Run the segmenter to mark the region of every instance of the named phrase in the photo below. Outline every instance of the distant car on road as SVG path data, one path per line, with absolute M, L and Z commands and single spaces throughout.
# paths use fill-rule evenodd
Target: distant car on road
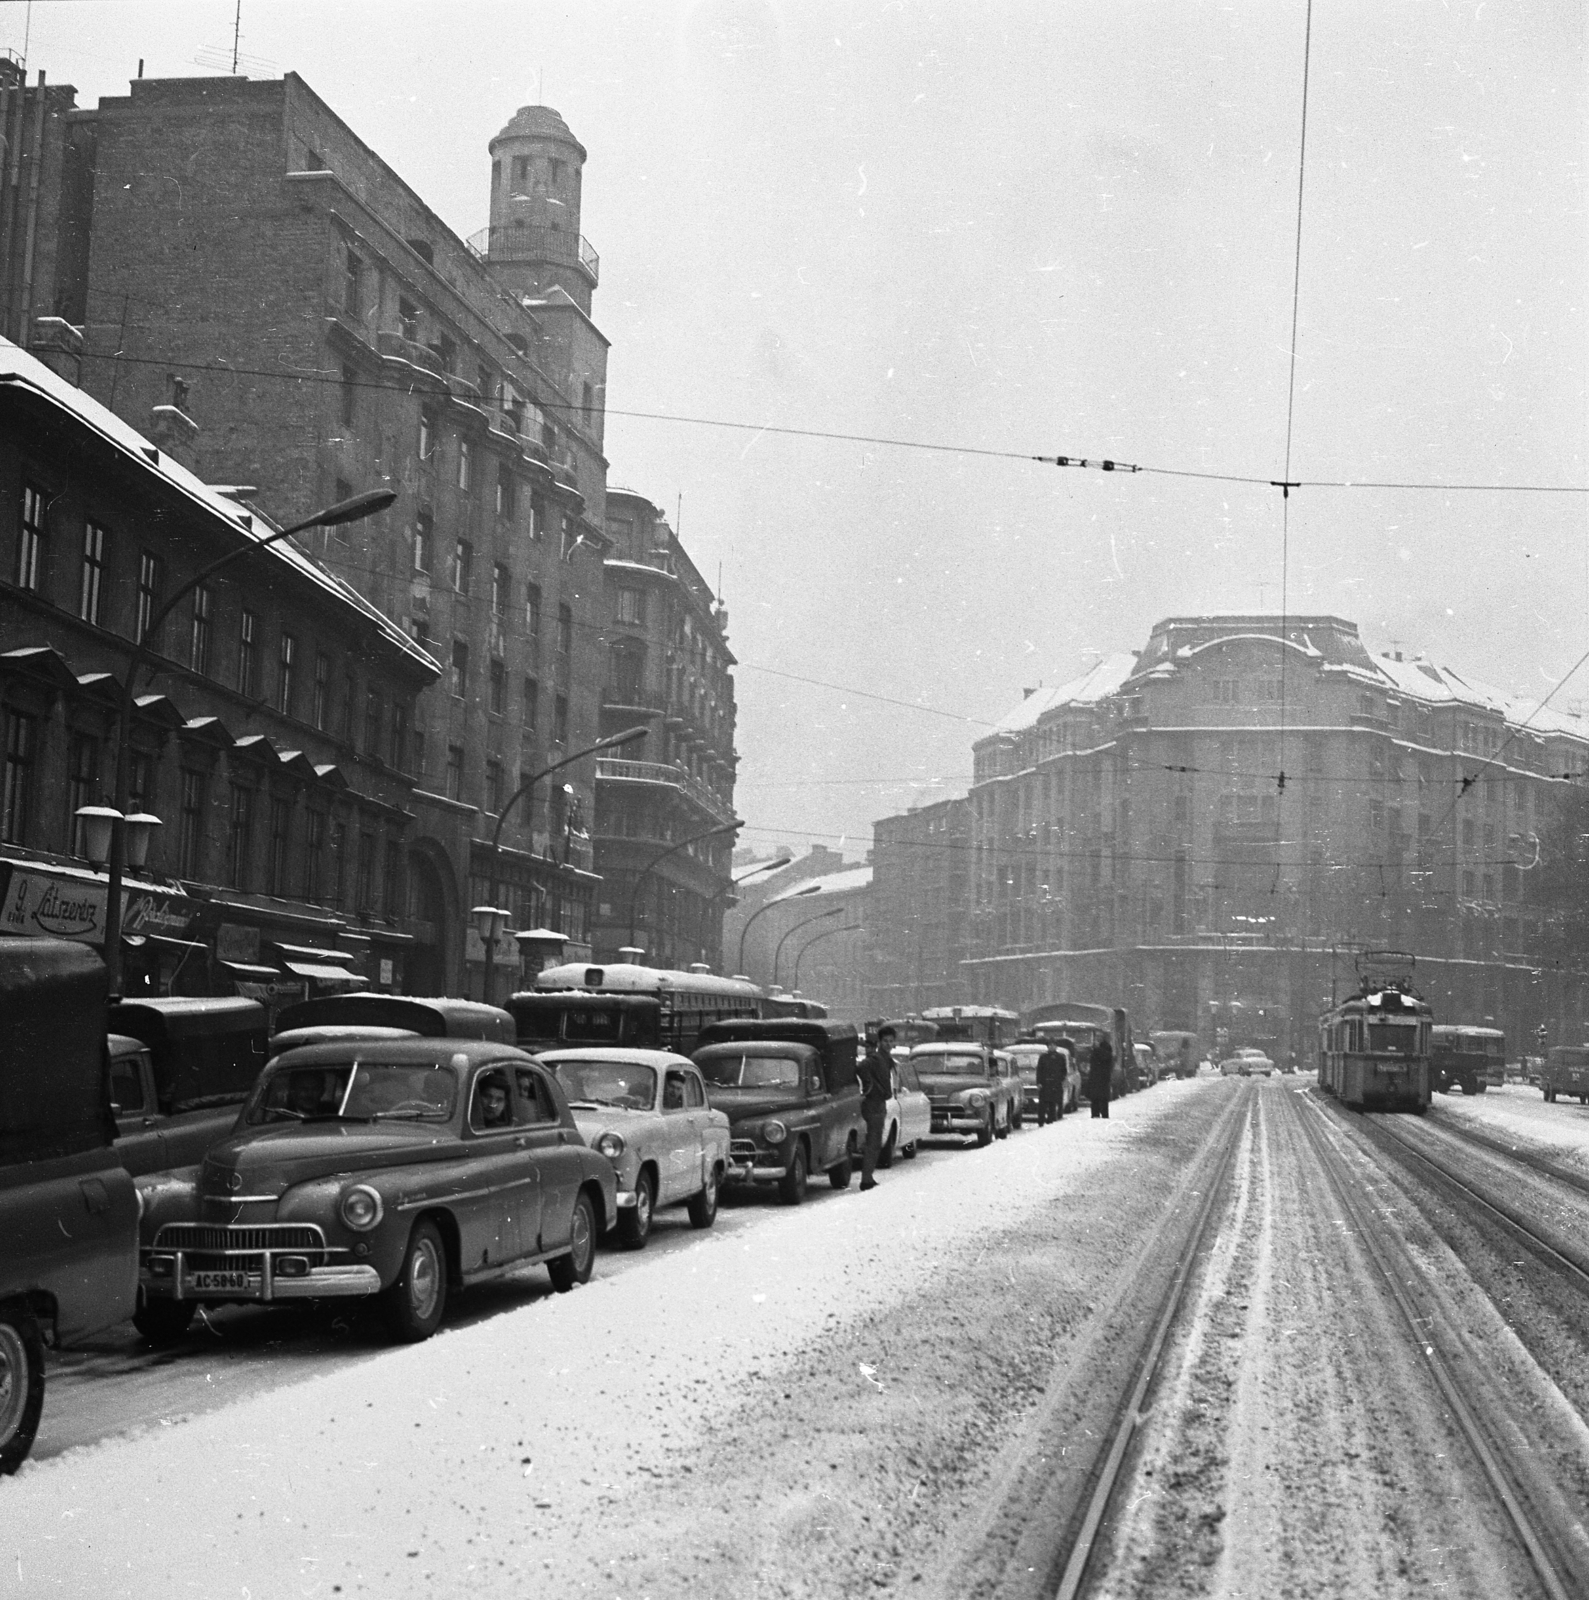
M 980 1147 L 1008 1136 L 1014 1099 L 1007 1076 L 1002 1073 L 992 1051 L 980 1044 L 936 1042 L 917 1046 L 909 1056 L 932 1106 L 932 1136 L 974 1137 Z
M 1276 1069 L 1273 1060 L 1261 1051 L 1254 1048 L 1248 1048 L 1238 1051 L 1238 1055 L 1245 1065 L 1245 1075 L 1267 1077 L 1275 1073 Z
M 378 1038 L 305 1047 L 276 1056 L 250 1095 L 231 1137 L 211 1149 L 201 1166 L 138 1181 L 143 1208 L 138 1329 L 156 1342 L 181 1335 L 199 1304 L 364 1298 L 379 1303 L 394 1337 L 409 1343 L 427 1338 L 442 1321 L 449 1290 L 542 1263 L 559 1292 L 589 1280 L 597 1236 L 617 1215 L 613 1164 L 586 1146 L 560 1088 L 546 1067 L 509 1044 L 464 1039 Z
M 1246 1057 L 1240 1056 L 1225 1058 L 1219 1065 L 1219 1071 L 1222 1077 L 1241 1076 L 1247 1076 L 1249 1071 L 1248 1061 Z
M 1026 1040 L 1017 1042 L 1006 1048 L 1016 1064 L 1023 1084 L 1023 1110 L 1035 1115 L 1040 1099 L 1037 1071 L 1037 1064 L 1045 1053 L 1046 1047 L 1043 1043 Z M 1081 1071 L 1073 1058 L 1066 1076 L 1064 1098 L 1064 1110 L 1069 1113 L 1077 1108 Z
M 657 1208 L 685 1204 L 692 1225 L 702 1230 L 713 1225 L 729 1158 L 730 1126 L 727 1115 L 710 1107 L 699 1069 L 687 1059 L 659 1050 L 587 1048 L 542 1052 L 539 1057 L 561 1083 L 580 1132 L 592 1149 L 611 1160 L 617 1183 L 616 1231 L 622 1242 L 634 1250 L 645 1246 Z

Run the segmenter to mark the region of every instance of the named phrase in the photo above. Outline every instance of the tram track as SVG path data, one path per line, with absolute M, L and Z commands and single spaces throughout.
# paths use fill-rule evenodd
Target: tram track
M 1481 1131 L 1452 1117 L 1439 1114 L 1439 1102 L 1433 1108 L 1437 1114 L 1427 1120 L 1428 1125 L 1439 1129 L 1445 1135 L 1521 1165 L 1585 1196 L 1589 1196 L 1589 1177 L 1539 1152 Z
M 1422 1352 L 1425 1368 L 1465 1440 L 1550 1600 L 1566 1600 L 1589 1593 L 1589 1548 L 1577 1507 L 1543 1463 L 1533 1440 L 1525 1436 L 1512 1412 L 1514 1397 L 1502 1391 L 1429 1281 L 1426 1268 L 1398 1237 L 1388 1207 L 1366 1198 L 1362 1175 L 1352 1169 L 1341 1146 L 1356 1132 L 1362 1144 L 1383 1153 L 1390 1144 L 1422 1160 L 1427 1171 L 1438 1168 L 1404 1139 L 1367 1118 L 1348 1118 L 1307 1097 L 1303 1102 L 1303 1125 L 1332 1191 L 1365 1254 L 1377 1270 L 1413 1344 Z M 1581 1269 L 1463 1183 L 1463 1193 L 1561 1263 L 1561 1269 L 1586 1277 Z

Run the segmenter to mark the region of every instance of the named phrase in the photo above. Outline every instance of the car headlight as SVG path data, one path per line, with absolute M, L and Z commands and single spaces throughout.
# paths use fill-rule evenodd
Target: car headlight
M 384 1206 L 380 1194 L 373 1188 L 360 1184 L 352 1187 L 343 1193 L 339 1207 L 341 1218 L 348 1227 L 357 1231 L 370 1231 L 380 1222 L 384 1213 Z
M 598 1136 L 595 1146 L 596 1151 L 614 1162 L 618 1161 L 625 1152 L 626 1144 L 622 1136 L 615 1132 L 607 1131 Z
M 776 1119 L 770 1119 L 762 1125 L 761 1135 L 764 1141 L 770 1145 L 781 1144 L 787 1136 L 788 1129 L 784 1123 Z
M 967 1106 L 973 1109 L 981 1109 L 987 1105 L 989 1097 L 986 1091 L 980 1090 L 972 1090 L 967 1096 L 966 1102 Z

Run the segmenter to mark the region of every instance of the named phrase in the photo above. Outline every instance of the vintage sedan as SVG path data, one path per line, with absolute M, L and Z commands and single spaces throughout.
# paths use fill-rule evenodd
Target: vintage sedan
M 645 1246 L 657 1208 L 685 1204 L 691 1224 L 700 1230 L 712 1226 L 729 1157 L 730 1127 L 728 1116 L 710 1107 L 699 1069 L 689 1060 L 662 1050 L 626 1048 L 588 1048 L 543 1052 L 538 1057 L 558 1078 L 582 1135 L 591 1148 L 611 1160 L 617 1183 L 617 1232 L 621 1241 L 634 1250 Z
M 597 1236 L 617 1215 L 613 1164 L 586 1146 L 555 1077 L 530 1055 L 497 1041 L 376 1038 L 318 1045 L 284 1052 L 271 1062 L 247 1101 L 229 1138 L 209 1151 L 202 1165 L 138 1182 L 143 1208 L 138 1328 L 153 1340 L 178 1336 L 201 1303 L 374 1299 L 397 1340 L 423 1340 L 440 1325 L 449 1291 L 540 1263 L 560 1292 L 589 1280 Z
M 886 1103 L 883 1137 L 877 1165 L 885 1169 L 890 1168 L 896 1153 L 907 1159 L 914 1159 L 919 1150 L 921 1141 L 930 1136 L 932 1118 L 931 1103 L 921 1085 L 908 1054 L 901 1052 L 892 1057 L 892 1094 Z
M 978 1043 L 932 1043 L 917 1046 L 909 1056 L 931 1104 L 933 1137 L 950 1136 L 974 1137 L 980 1147 L 1008 1136 L 1014 1103 L 1008 1079 L 995 1059 L 995 1053 Z

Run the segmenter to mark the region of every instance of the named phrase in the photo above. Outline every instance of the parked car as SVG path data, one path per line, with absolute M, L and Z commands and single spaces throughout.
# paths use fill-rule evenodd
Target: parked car
M 692 1226 L 702 1229 L 712 1226 L 729 1160 L 730 1127 L 727 1115 L 710 1107 L 699 1069 L 685 1058 L 660 1050 L 586 1048 L 542 1053 L 539 1058 L 558 1078 L 585 1143 L 612 1162 L 616 1181 L 616 1230 L 622 1242 L 632 1248 L 644 1247 L 657 1209 L 685 1203 Z
M 1589 1045 L 1557 1046 L 1548 1049 L 1539 1073 L 1538 1080 L 1545 1101 L 1554 1103 L 1560 1096 L 1577 1097 L 1582 1104 L 1589 1104 Z
M 1240 1052 L 1240 1057 L 1245 1066 L 1245 1075 L 1268 1077 L 1276 1071 L 1275 1065 L 1271 1058 L 1257 1050 L 1245 1051 Z
M 210 1147 L 229 1134 L 266 1061 L 268 1019 L 264 1006 L 247 998 L 169 998 L 123 1000 L 108 1010 L 111 1094 L 118 1130 L 116 1149 L 128 1171 L 136 1176 L 196 1164 Z
M 866 1133 L 857 1078 L 857 1034 L 853 1025 L 813 1019 L 727 1019 L 703 1027 L 692 1059 L 702 1072 L 711 1104 L 731 1120 L 731 1143 L 727 1177 L 730 1185 L 776 1186 L 783 1203 L 800 1204 L 812 1172 L 825 1170 L 833 1189 L 847 1188 Z
M 908 1055 L 897 1053 L 893 1057 L 892 1094 L 886 1105 L 882 1144 L 877 1164 L 884 1169 L 891 1167 L 895 1153 L 914 1160 L 923 1139 L 931 1135 L 931 1105 Z
M 271 1041 L 272 1052 L 353 1037 L 450 1037 L 516 1042 L 515 1019 L 503 1008 L 469 1000 L 450 997 L 413 997 L 363 992 L 323 997 L 286 1006 L 277 1014 L 277 1030 Z
M 1022 1128 L 1028 1105 L 1024 1083 L 1017 1060 L 1006 1049 L 995 1049 L 993 1055 L 995 1064 L 1000 1076 L 1005 1082 L 1010 1094 L 1009 1130 L 1013 1131 Z M 1036 1117 L 1036 1095 L 1030 1101 L 1031 1114 Z
M 102 962 L 87 945 L 52 938 L 0 938 L 0 1227 L 0 1475 L 12 1473 L 28 1457 L 40 1421 L 45 1395 L 45 1345 L 67 1349 L 131 1315 L 137 1294 L 138 1204 L 133 1181 L 113 1145 L 116 1131 L 107 1090 L 104 1023 L 106 977 Z
M 597 1236 L 617 1215 L 612 1162 L 586 1147 L 556 1079 L 534 1057 L 496 1041 L 397 1038 L 323 1044 L 284 1052 L 267 1065 L 230 1138 L 211 1150 L 200 1168 L 138 1181 L 143 1204 L 139 1329 L 154 1340 L 177 1337 L 200 1304 L 360 1298 L 377 1301 L 395 1338 L 409 1342 L 427 1338 L 442 1320 L 449 1290 L 543 1263 L 559 1292 L 589 1280 Z
M 1249 1071 L 1248 1058 L 1239 1055 L 1222 1060 L 1219 1065 L 1220 1074 L 1225 1077 L 1236 1076 L 1247 1076 Z
M 932 1136 L 974 1137 L 979 1147 L 1008 1135 L 1013 1101 L 1008 1079 L 1001 1073 L 993 1051 L 979 1044 L 934 1042 L 915 1047 L 910 1058 L 932 1106 Z
M 1007 1052 L 1014 1060 L 1023 1085 L 1023 1111 L 1035 1116 L 1040 1096 L 1037 1072 L 1037 1064 L 1045 1052 L 1045 1046 L 1041 1041 L 1019 1040 L 1007 1047 Z M 1082 1073 L 1069 1053 L 1062 1050 L 1070 1062 L 1066 1077 L 1063 1109 L 1068 1113 L 1077 1108 Z

